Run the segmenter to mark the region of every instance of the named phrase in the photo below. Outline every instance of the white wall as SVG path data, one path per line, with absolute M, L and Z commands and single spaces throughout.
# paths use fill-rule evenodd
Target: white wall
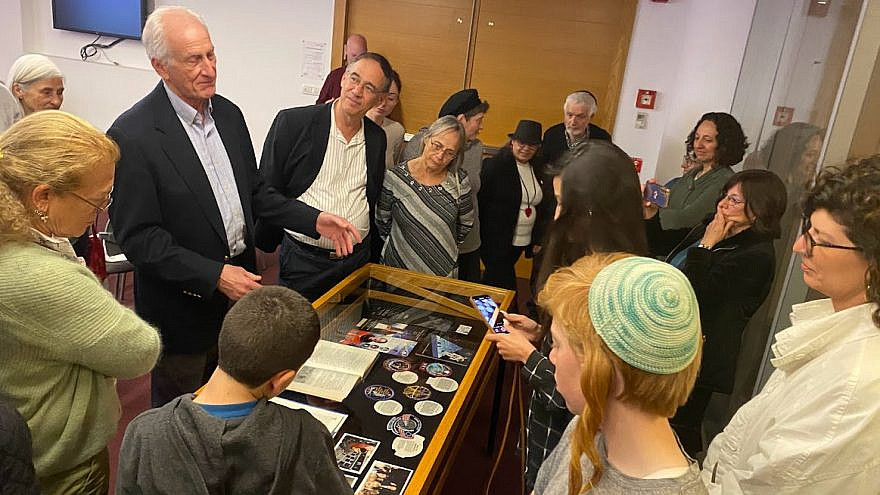
M 277 111 L 283 108 L 314 103 L 314 97 L 302 94 L 302 84 L 321 86 L 324 77 L 304 79 L 301 74 L 303 40 L 327 43 L 323 74 L 329 71 L 332 25 L 332 0 L 262 0 L 253 4 L 231 0 L 156 0 L 155 5 L 177 4 L 185 5 L 200 13 L 209 26 L 218 57 L 218 92 L 240 106 L 246 118 L 258 156 L 269 127 Z M 106 52 L 115 64 L 103 58 L 95 62 L 82 62 L 79 57 L 80 47 L 93 41 L 94 36 L 52 29 L 51 0 L 0 0 L 0 18 L 4 27 L 0 31 L 0 71 L 5 74 L 14 59 L 26 52 L 44 53 L 54 61 L 66 76 L 65 100 L 62 109 L 81 116 L 99 128 L 107 129 L 115 118 L 151 90 L 159 79 L 150 66 L 140 41 L 127 40 Z M 19 33 L 14 32 L 17 24 L 21 26 Z M 15 37 L 22 38 L 16 46 Z
M 19 0 L 0 0 L 0 80 L 5 81 L 8 71 L 12 64 L 22 51 L 22 40 L 21 23 L 17 20 L 21 18 L 21 12 Z
M 685 150 L 684 140 L 700 116 L 707 111 L 730 111 L 738 79 L 756 0 L 671 0 L 667 3 L 657 3 L 646 0 L 639 0 L 613 136 L 616 143 L 631 155 L 644 158 L 641 180 L 656 176 L 661 182 L 681 174 L 679 166 Z M 642 110 L 635 107 L 637 89 L 652 89 L 659 92 L 654 110 Z M 649 113 L 647 127 L 639 130 L 633 126 L 638 111 Z

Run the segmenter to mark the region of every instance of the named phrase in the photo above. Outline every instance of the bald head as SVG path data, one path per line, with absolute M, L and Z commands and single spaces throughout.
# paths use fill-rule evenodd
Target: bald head
M 357 34 L 353 34 L 348 37 L 344 48 L 345 56 L 345 60 L 350 61 L 367 51 L 367 40 L 363 35 Z

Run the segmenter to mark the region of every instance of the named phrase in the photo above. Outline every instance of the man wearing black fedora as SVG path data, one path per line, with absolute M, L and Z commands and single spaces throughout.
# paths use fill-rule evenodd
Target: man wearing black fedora
M 483 118 L 489 107 L 488 102 L 480 99 L 477 89 L 460 90 L 448 98 L 439 111 L 438 118 L 451 115 L 457 118 L 464 128 L 467 141 L 459 153 L 458 166 L 465 170 L 469 178 L 474 209 L 474 226 L 459 247 L 458 272 L 460 280 L 480 282 L 480 226 L 477 196 L 481 187 L 481 178 L 483 144 L 477 137 L 482 129 Z M 427 127 L 423 127 L 407 144 L 403 153 L 402 160 L 406 161 L 421 155 L 423 139 Z
M 483 283 L 509 289 L 516 289 L 515 264 L 522 254 L 529 258 L 539 251 L 545 228 L 553 214 L 553 210 L 545 207 L 553 196 L 552 181 L 542 166 L 537 166 L 536 155 L 541 145 L 541 124 L 531 120 L 521 120 L 513 133 L 509 134 L 510 142 L 499 150 L 496 155 L 483 161 L 482 186 L 479 194 L 481 231 L 481 255 L 485 268 Z

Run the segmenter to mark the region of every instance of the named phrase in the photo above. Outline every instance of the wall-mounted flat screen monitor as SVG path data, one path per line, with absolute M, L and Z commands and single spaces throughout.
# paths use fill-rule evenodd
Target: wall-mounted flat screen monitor
M 135 39 L 140 39 L 146 14 L 146 0 L 53 0 L 53 27 L 58 29 L 124 38 Z

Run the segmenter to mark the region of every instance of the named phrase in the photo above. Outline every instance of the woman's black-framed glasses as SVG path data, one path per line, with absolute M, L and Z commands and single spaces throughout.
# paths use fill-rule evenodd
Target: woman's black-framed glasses
M 108 196 L 101 204 L 97 204 L 76 193 L 71 191 L 70 194 L 93 207 L 98 211 L 105 212 L 112 203 L 112 196 Z
M 805 240 L 805 253 L 807 257 L 811 257 L 813 252 L 813 248 L 818 247 L 855 251 L 862 251 L 863 249 L 857 246 L 848 246 L 826 243 L 818 243 L 815 241 L 810 233 L 811 224 L 809 216 L 802 217 L 801 230 L 803 236 Z

